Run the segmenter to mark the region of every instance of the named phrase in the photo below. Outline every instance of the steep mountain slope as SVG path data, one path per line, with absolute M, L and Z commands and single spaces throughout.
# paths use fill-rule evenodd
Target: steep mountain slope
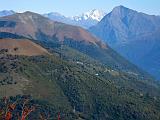
M 18 35 L 24 36 L 30 38 L 37 39 L 41 33 L 42 34 L 45 35 L 49 37 L 53 37 L 54 36 L 58 38 L 60 42 L 61 41 L 64 41 L 64 38 L 68 38 L 83 42 L 83 41 L 88 43 L 103 47 L 106 47 L 102 42 L 94 37 L 88 32 L 81 28 L 57 22 L 52 21 L 38 14 L 30 12 L 24 12 L 26 13 L 21 13 L 6 17 L 0 18 L 0 24 L 1 22 L 0 31 L 3 32 L 15 33 Z M 42 40 L 44 39 L 40 39 L 38 40 Z
M 158 49 L 160 38 L 159 33 L 160 35 L 160 18 L 159 16 L 149 15 L 142 13 L 126 8 L 122 6 L 119 6 L 115 8 L 114 7 L 113 11 L 106 15 L 97 25 L 90 28 L 90 31 L 107 43 L 118 52 L 126 58 L 135 64 L 151 73 L 157 78 L 159 79 L 159 68 L 157 68 L 159 50 Z M 152 58 L 152 54 L 157 56 Z M 151 55 L 151 57 L 149 56 L 147 55 Z M 157 51 L 154 50 L 156 49 Z

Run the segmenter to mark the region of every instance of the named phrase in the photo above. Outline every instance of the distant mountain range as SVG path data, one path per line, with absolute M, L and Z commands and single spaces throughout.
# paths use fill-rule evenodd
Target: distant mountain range
M 104 17 L 105 13 L 102 11 L 96 9 L 92 10 L 77 16 L 67 17 L 65 17 L 65 16 L 58 13 L 53 13 L 55 12 L 44 14 L 44 16 L 50 18 L 52 20 L 61 22 L 73 25 L 82 26 L 80 27 L 88 28 L 96 24 Z
M 100 10 L 94 9 L 80 15 L 76 16 L 67 17 L 61 14 L 56 12 L 52 12 L 44 14 L 42 15 L 52 20 L 64 23 L 73 25 L 80 26 L 84 28 L 88 28 L 96 24 L 104 17 L 105 14 L 106 13 Z M 17 13 L 11 10 L 2 10 L 4 11 L 0 11 L 0 17 L 11 15 Z
M 149 15 L 139 12 L 130 9 L 123 6 L 120 6 L 116 7 L 109 13 L 96 25 L 92 27 L 90 27 L 89 31 L 90 31 L 105 42 L 107 43 L 114 49 L 126 58 L 132 62 L 145 70 L 146 70 L 153 75 L 158 79 L 160 79 L 160 49 L 160 17 L 158 16 L 153 15 Z

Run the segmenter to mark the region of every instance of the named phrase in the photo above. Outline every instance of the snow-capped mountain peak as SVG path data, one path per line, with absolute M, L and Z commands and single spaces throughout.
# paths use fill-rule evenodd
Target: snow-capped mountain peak
M 82 14 L 77 16 L 73 16 L 72 19 L 78 21 L 91 19 L 92 20 L 100 21 L 104 16 L 105 14 L 103 11 L 95 9 L 91 10 Z
M 52 20 L 61 22 L 73 25 L 82 26 L 80 27 L 88 28 L 98 23 L 104 16 L 105 15 L 106 15 L 103 11 L 95 9 L 94 9 L 92 10 L 91 10 L 80 15 L 78 15 L 70 17 L 65 16 L 61 14 L 55 12 L 51 12 L 46 14 L 42 14 L 46 17 L 51 19 Z

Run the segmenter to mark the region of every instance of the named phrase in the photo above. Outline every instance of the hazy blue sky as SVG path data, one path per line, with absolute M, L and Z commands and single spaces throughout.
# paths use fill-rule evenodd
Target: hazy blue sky
M 111 11 L 113 8 L 114 7 L 119 5 L 123 5 L 130 8 L 134 9 L 138 11 L 150 14 L 160 15 L 160 0 L 0 0 L 0 10 L 9 10 L 11 9 L 20 12 L 27 11 L 31 11 L 39 13 L 54 12 L 58 12 L 68 16 L 80 14 L 80 13 L 85 12 L 92 9 L 100 9 L 106 11 L 107 13 Z

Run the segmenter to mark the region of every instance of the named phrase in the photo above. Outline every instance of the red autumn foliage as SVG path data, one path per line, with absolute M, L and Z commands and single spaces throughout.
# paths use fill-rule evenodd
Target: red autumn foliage
M 3 106 L 4 107 L 0 108 L 0 120 L 12 120 L 15 116 L 17 119 L 18 120 L 26 120 L 28 116 L 29 116 L 31 112 L 35 111 L 35 108 L 39 109 L 38 108 L 38 106 L 34 105 L 34 106 L 29 103 L 31 101 L 28 99 L 20 99 L 16 101 L 13 104 L 13 101 L 10 101 L 10 99 L 6 97 L 4 97 L 2 101 L 3 102 Z M 39 119 L 42 120 L 47 120 L 52 119 L 49 113 L 46 113 L 46 115 L 42 113 L 42 114 L 40 113 Z M 22 109 L 22 110 L 17 112 L 16 110 L 19 105 L 21 105 Z M 59 112 L 58 114 L 58 120 L 60 120 L 61 119 L 60 114 Z
M 35 110 L 35 107 L 30 108 L 30 109 L 26 107 L 22 110 L 22 115 L 20 120 L 25 120 L 25 119 L 31 112 Z
M 11 120 L 12 116 L 12 113 L 9 111 L 6 113 L 5 120 Z
M 15 110 L 17 103 L 17 101 L 15 101 L 15 102 L 11 104 L 8 98 L 6 97 L 3 98 L 4 105 L 5 107 L 1 109 L 0 110 L 0 119 L 9 120 L 13 119 L 12 118 L 13 111 Z M 27 105 L 25 104 L 27 104 L 29 100 L 27 98 L 23 103 L 22 112 L 21 110 L 21 115 L 20 117 L 18 112 L 17 114 L 18 116 L 18 120 L 25 120 L 30 113 L 35 110 L 35 107 L 30 107 L 32 108 L 27 107 Z

